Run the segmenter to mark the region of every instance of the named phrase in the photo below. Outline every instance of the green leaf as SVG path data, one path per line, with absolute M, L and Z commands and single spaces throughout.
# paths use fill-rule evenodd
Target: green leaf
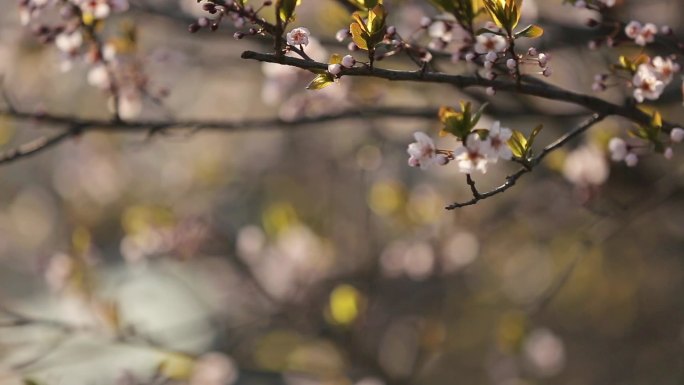
M 540 27 L 536 25 L 533 24 L 526 27 L 522 30 L 515 34 L 515 38 L 523 37 L 532 38 L 536 38 L 542 36 L 544 32 L 544 30 Z
M 526 154 L 527 148 L 527 140 L 522 132 L 517 130 L 513 130 L 512 136 L 507 143 L 513 154 L 517 158 L 524 158 Z
M 367 41 L 369 38 L 368 34 L 365 31 L 362 26 L 357 23 L 352 23 L 350 26 L 350 30 L 352 37 L 353 42 L 361 49 L 368 50 L 368 46 Z
M 22 382 L 23 382 L 24 385 L 41 385 L 37 380 L 29 378 L 24 378 Z
M 280 12 L 279 17 L 283 22 L 287 22 L 293 18 L 295 9 L 301 2 L 301 0 L 277 0 L 279 4 Z
M 324 74 L 319 74 L 308 84 L 306 88 L 310 90 L 318 90 L 328 86 L 334 82 L 334 78 L 328 73 L 322 73 Z

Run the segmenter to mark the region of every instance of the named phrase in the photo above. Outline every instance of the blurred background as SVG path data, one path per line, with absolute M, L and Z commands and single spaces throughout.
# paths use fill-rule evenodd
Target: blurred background
M 194 385 L 263 384 L 415 385 L 422 384 L 684 384 L 684 203 L 682 155 L 644 157 L 636 169 L 608 163 L 606 140 L 631 126 L 621 119 L 608 119 L 547 161 L 506 193 L 467 208 L 445 212 L 446 204 L 471 198 L 467 184 L 455 166 L 423 171 L 406 166 L 406 148 L 416 130 L 438 137 L 439 123 L 436 119 L 354 119 L 307 126 L 270 127 L 237 132 L 174 130 L 159 134 L 91 132 L 40 154 L 0 168 L 0 384 L 190 384 Z M 418 108 L 456 107 L 461 99 L 483 100 L 482 91 L 467 95 L 444 85 L 398 84 L 350 77 L 317 93 L 305 90 L 310 74 L 240 60 L 243 49 L 269 51 L 270 42 L 254 38 L 236 41 L 227 22 L 216 32 L 187 33 L 187 25 L 202 14 L 196 1 L 138 1 L 127 11 L 109 19 L 104 33 L 114 37 L 135 31 L 135 56 L 149 88 L 168 97 L 140 97 L 141 119 L 192 119 L 234 121 L 271 117 L 290 120 L 369 104 Z M 9 99 L 22 111 L 44 111 L 90 118 L 108 118 L 107 96 L 87 83 L 87 66 L 77 61 L 67 73 L 54 46 L 40 44 L 29 29 L 21 27 L 15 0 L 0 0 L 0 70 Z M 547 32 L 537 47 L 553 54 L 553 83 L 587 93 L 597 73 L 631 47 L 590 51 L 586 45 L 597 34 L 583 25 L 592 14 L 555 1 L 525 0 L 524 18 L 541 24 Z M 502 125 L 527 132 L 540 123 L 546 125 L 538 143 L 549 143 L 582 119 L 584 112 L 572 106 L 499 93 L 482 124 L 501 119 Z M 307 26 L 317 40 L 307 50 L 322 61 L 332 52 L 346 53 L 346 44 L 335 41 L 335 32 L 349 23 L 349 15 L 334 0 L 304 0 L 295 25 Z M 684 5 L 675 1 L 618 1 L 614 16 L 671 25 L 680 37 Z M 0 119 L 0 147 L 5 150 L 58 128 L 5 116 Z M 391 21 L 405 37 L 414 32 L 423 16 L 437 13 L 421 1 L 391 1 Z M 679 84 L 677 80 L 658 107 L 667 120 L 684 122 Z M 482 190 L 498 186 L 516 167 L 500 162 L 476 180 Z M 445 72 L 473 71 L 446 58 L 441 63 Z M 620 103 L 626 92 L 617 86 L 600 95 Z M 413 70 L 411 62 L 397 58 L 379 65 Z M 442 148 L 455 146 L 449 138 L 439 138 Z

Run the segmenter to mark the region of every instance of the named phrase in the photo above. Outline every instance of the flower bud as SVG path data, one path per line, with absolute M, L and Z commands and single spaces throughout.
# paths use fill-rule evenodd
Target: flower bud
M 638 163 L 638 156 L 634 153 L 629 153 L 625 158 L 625 162 L 628 167 L 635 167 Z
M 496 90 L 492 87 L 487 87 L 486 90 L 486 94 L 490 96 L 495 96 L 496 92 Z
M 347 55 L 343 57 L 341 61 L 341 65 L 347 68 L 349 68 L 353 67 L 356 63 L 356 61 L 353 56 L 349 55 Z
M 342 66 L 339 64 L 330 64 L 328 67 L 328 72 L 333 75 L 336 76 L 340 74 L 342 70 Z
M 684 141 L 684 129 L 677 127 L 679 128 L 673 128 L 671 132 L 670 133 L 670 137 L 672 141 L 672 142 L 677 143 Z
M 507 60 L 506 65 L 509 69 L 515 69 L 517 64 L 517 61 L 515 59 L 511 58 Z

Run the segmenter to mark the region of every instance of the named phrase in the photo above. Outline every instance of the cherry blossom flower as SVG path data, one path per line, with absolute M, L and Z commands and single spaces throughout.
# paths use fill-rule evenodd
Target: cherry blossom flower
M 308 29 L 304 27 L 298 27 L 287 33 L 287 44 L 294 46 L 307 46 L 309 43 L 309 39 L 310 33 Z
M 634 40 L 640 34 L 642 27 L 641 23 L 637 21 L 630 21 L 626 26 L 624 31 L 627 37 Z
M 491 147 L 493 157 L 491 159 L 494 163 L 500 158 L 506 160 L 510 160 L 513 156 L 512 152 L 507 143 L 507 141 L 512 137 L 512 132 L 509 128 L 501 127 L 500 122 L 496 120 L 492 125 L 489 130 L 488 140 Z
M 487 54 L 491 52 L 495 54 L 504 51 L 508 46 L 506 39 L 502 36 L 491 33 L 484 33 L 477 36 L 476 39 L 476 43 L 473 49 L 479 54 Z
M 658 55 L 657 57 L 653 58 L 652 63 L 651 63 L 655 73 L 659 80 L 663 81 L 664 83 L 668 83 L 672 81 L 674 74 L 680 71 L 680 66 L 669 58 L 664 59 Z
M 648 23 L 642 26 L 638 21 L 632 21 L 627 24 L 624 31 L 627 37 L 634 40 L 637 45 L 644 46 L 649 43 L 653 42 L 658 31 L 657 27 L 653 23 Z
M 488 161 L 492 156 L 492 148 L 489 140 L 482 140 L 477 133 L 472 133 L 466 138 L 465 145 L 458 146 L 454 151 L 455 160 L 458 162 L 459 172 L 470 174 L 476 170 L 486 174 Z
M 421 167 L 422 169 L 426 169 L 436 162 L 436 148 L 434 143 L 429 136 L 422 132 L 417 132 L 413 134 L 416 141 L 408 146 L 407 152 L 410 156 L 408 162 L 411 167 Z
M 658 76 L 651 66 L 645 64 L 641 64 L 633 78 L 634 91 L 633 95 L 636 100 L 640 103 L 644 101 L 644 99 L 657 100 L 662 93 L 665 87 L 665 83 L 658 78 Z

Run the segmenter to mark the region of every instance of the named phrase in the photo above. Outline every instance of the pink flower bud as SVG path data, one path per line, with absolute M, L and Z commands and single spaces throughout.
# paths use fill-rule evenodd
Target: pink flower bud
M 507 60 L 506 65 L 509 69 L 515 69 L 517 64 L 517 61 L 515 59 L 511 58 Z
M 492 87 L 487 87 L 486 90 L 486 94 L 490 96 L 495 96 L 496 92 L 496 90 Z
M 421 18 L 420 25 L 422 28 L 426 28 L 430 26 L 432 22 L 431 18 L 425 16 Z
M 339 64 L 330 64 L 328 67 L 328 72 L 332 75 L 336 76 L 340 74 L 342 70 L 342 66 Z
M 638 156 L 634 153 L 629 153 L 625 158 L 625 162 L 628 167 L 635 167 L 638 163 Z
M 435 160 L 436 164 L 441 165 L 441 166 L 446 165 L 449 161 L 448 157 L 446 155 L 442 154 L 438 154 L 437 156 L 436 154 Z
M 487 61 L 494 62 L 498 59 L 498 55 L 495 52 L 491 51 L 487 53 L 486 57 L 485 57 Z
M 356 63 L 356 61 L 353 56 L 349 55 L 347 55 L 343 57 L 341 61 L 341 65 L 347 68 L 349 68 L 353 67 Z
M 664 152 L 664 155 L 665 159 L 670 160 L 672 159 L 674 155 L 673 150 L 671 147 L 667 147 Z
M 670 137 L 672 141 L 672 142 L 677 143 L 684 141 L 684 129 L 680 128 L 673 128 L 671 132 L 670 133 Z

